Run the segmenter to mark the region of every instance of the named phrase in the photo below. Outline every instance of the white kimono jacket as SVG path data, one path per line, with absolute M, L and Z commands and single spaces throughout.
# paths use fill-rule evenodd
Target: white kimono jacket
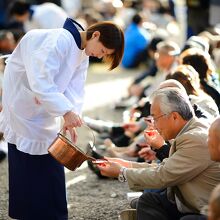
M 18 150 L 34 155 L 48 154 L 47 150 L 52 141 L 56 138 L 57 133 L 60 129 L 59 116 L 63 116 L 66 112 L 71 111 L 80 114 L 82 108 L 84 92 L 84 86 L 86 78 L 89 59 L 85 52 L 78 47 L 72 35 L 68 30 L 61 28 L 62 29 L 40 30 L 34 30 L 27 33 L 22 39 L 8 60 L 5 71 L 3 87 L 3 110 L 0 115 L 0 131 L 4 132 L 4 136 L 7 142 L 17 145 Z

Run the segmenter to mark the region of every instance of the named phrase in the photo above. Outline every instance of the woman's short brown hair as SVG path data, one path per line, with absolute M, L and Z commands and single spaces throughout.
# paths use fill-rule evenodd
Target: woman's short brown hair
M 114 49 L 114 53 L 103 58 L 107 61 L 111 63 L 110 70 L 111 70 L 117 67 L 121 61 L 124 51 L 124 34 L 121 28 L 117 25 L 112 22 L 108 21 L 101 21 L 103 22 L 98 22 L 90 26 L 87 30 L 87 37 L 86 35 L 87 40 L 91 39 L 92 35 L 95 31 L 99 31 L 100 32 L 100 36 L 99 40 L 106 48 L 110 49 Z

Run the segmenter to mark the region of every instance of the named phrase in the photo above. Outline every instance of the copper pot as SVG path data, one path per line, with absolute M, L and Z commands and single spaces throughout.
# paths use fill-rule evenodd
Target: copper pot
M 48 149 L 49 154 L 59 162 L 67 168 L 73 171 L 77 168 L 86 160 L 94 160 L 96 159 L 88 155 L 84 152 L 78 147 L 74 144 L 61 132 L 59 132 L 56 138 L 53 142 Z M 88 143 L 90 147 L 92 145 L 93 147 L 93 143 L 91 144 Z

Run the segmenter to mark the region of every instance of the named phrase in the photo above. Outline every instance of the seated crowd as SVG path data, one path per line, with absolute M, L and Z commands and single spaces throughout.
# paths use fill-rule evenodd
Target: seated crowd
M 143 192 L 142 196 L 136 198 L 130 203 L 131 209 L 121 211 L 120 220 L 133 219 L 162 219 L 166 220 L 171 219 L 191 220 L 202 219 L 216 220 L 220 218 L 219 212 L 220 206 L 218 201 L 220 197 L 219 191 L 220 175 L 219 163 L 220 123 L 219 113 L 220 109 L 220 95 L 219 82 L 216 64 L 209 52 L 209 45 L 203 36 L 195 36 L 188 40 L 182 50 L 175 43 L 165 39 L 157 42 L 153 58 L 153 64 L 156 70 L 154 74 L 143 74 L 128 87 L 128 97 L 122 99 L 121 103 L 116 103 L 116 109 L 124 109 L 124 115 L 130 116 L 130 122 L 126 121 L 118 123 L 104 121 L 100 119 L 96 120 L 88 117 L 84 117 L 84 122 L 97 132 L 100 139 L 100 145 L 96 146 L 96 151 L 91 152 L 92 156 L 104 159 L 103 164 L 99 165 L 88 162 L 90 168 L 101 178 L 119 178 L 119 181 L 126 182 L 131 190 Z
M 108 160 L 102 165 L 97 165 L 102 175 L 112 177 L 120 177 L 120 181 L 127 181 L 130 189 L 139 191 L 143 190 L 144 192 L 141 197 L 132 204 L 132 208 L 136 209 L 137 219 L 178 219 L 182 218 L 193 219 L 200 217 L 205 220 L 207 218 L 199 212 L 208 204 L 210 195 L 215 186 L 220 182 L 220 176 L 219 163 L 214 161 L 219 153 L 216 148 L 219 147 L 219 116 L 213 123 L 211 127 L 207 120 L 202 120 L 196 117 L 194 110 L 187 94 L 182 87 L 166 85 L 158 89 L 150 96 L 151 104 L 150 110 L 151 114 L 151 122 L 147 122 L 148 126 L 144 133 L 146 140 L 159 139 L 163 139 L 163 143 L 162 148 L 167 147 L 166 142 L 172 140 L 169 146 L 169 151 L 164 151 L 160 158 L 162 162 L 156 163 L 141 163 L 117 158 L 105 157 Z M 162 189 L 157 192 L 150 192 L 145 189 Z M 214 196 L 212 196 L 210 202 L 211 205 L 214 200 Z M 210 205 L 214 212 L 216 206 Z M 153 135 L 148 132 L 146 131 L 152 131 Z M 211 207 L 209 213 L 213 212 Z M 148 146 L 151 141 L 147 141 Z M 211 158 L 210 157 L 209 150 L 211 152 Z M 148 157 L 148 151 L 145 156 Z M 215 148 L 215 153 L 212 152 Z

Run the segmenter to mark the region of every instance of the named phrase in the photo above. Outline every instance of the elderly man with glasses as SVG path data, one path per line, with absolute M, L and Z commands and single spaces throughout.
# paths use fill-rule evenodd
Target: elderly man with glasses
M 176 88 L 164 88 L 154 92 L 151 97 L 151 114 L 154 120 L 155 127 L 165 140 L 172 142 L 169 155 L 169 158 L 164 159 L 160 165 L 131 162 L 123 160 L 107 158 L 109 161 L 98 166 L 102 174 L 111 177 L 119 177 L 119 181 L 127 181 L 129 186 L 133 190 L 143 190 L 147 188 L 155 189 L 162 188 L 166 188 L 166 191 L 162 193 L 145 193 L 139 198 L 137 208 L 137 219 L 141 220 L 145 219 L 150 220 L 176 220 L 188 214 L 192 213 L 199 214 L 203 206 L 208 204 L 209 196 L 212 190 L 220 181 L 220 176 L 219 163 L 215 162 L 210 159 L 207 143 L 208 127 L 204 122 L 195 117 L 193 109 L 189 101 L 188 96 Z

